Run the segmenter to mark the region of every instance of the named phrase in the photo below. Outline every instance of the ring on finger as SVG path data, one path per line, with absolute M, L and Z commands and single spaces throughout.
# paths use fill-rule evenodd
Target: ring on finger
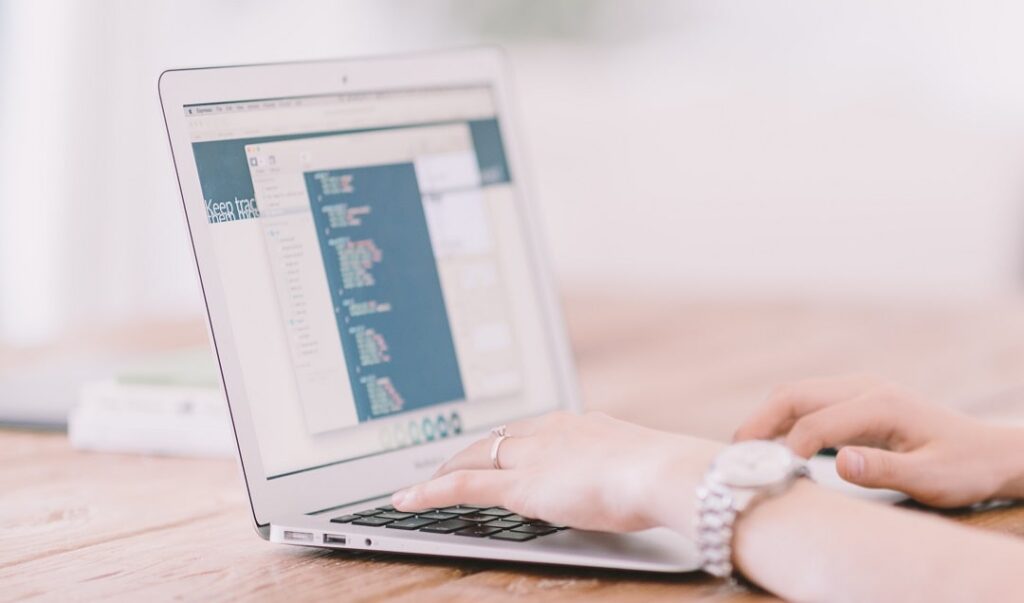
M 501 432 L 494 440 L 491 446 L 490 453 L 490 457 L 493 468 L 501 471 L 502 467 L 499 460 L 499 452 L 501 444 L 511 436 Z

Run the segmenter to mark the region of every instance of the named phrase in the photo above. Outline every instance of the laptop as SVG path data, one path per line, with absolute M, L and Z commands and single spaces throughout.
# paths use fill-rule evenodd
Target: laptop
M 392 492 L 428 478 L 446 458 L 501 424 L 559 409 L 580 408 L 565 330 L 545 263 L 519 146 L 505 61 L 495 48 L 478 48 L 429 54 L 334 61 L 171 70 L 160 75 L 160 97 L 207 312 L 211 338 L 229 407 L 254 524 L 262 538 L 289 545 L 665 572 L 691 571 L 700 565 L 695 544 L 664 528 L 623 535 L 582 531 L 514 515 L 505 509 L 458 506 L 415 514 L 398 513 L 387 503 Z

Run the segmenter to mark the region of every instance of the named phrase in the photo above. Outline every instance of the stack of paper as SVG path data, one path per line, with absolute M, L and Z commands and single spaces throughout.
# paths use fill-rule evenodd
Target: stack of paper
M 152 359 L 125 371 L 116 378 L 88 383 L 82 387 L 78 404 L 71 410 L 68 420 L 69 438 L 73 447 L 86 450 L 162 455 L 207 457 L 229 457 L 234 455 L 235 445 L 226 404 L 209 351 L 203 348 Z

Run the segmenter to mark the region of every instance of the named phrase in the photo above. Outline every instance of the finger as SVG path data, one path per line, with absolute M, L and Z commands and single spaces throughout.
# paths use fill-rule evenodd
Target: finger
M 501 468 L 513 468 L 519 463 L 525 448 L 523 440 L 545 428 L 561 428 L 569 414 L 564 412 L 553 412 L 516 421 L 505 426 L 508 436 L 499 447 L 498 457 Z M 492 469 L 491 450 L 495 436 L 491 435 L 472 444 L 455 455 L 439 467 L 433 477 L 438 477 L 456 470 L 471 469 Z
M 850 444 L 870 445 L 881 447 L 889 446 L 895 424 L 890 410 L 882 399 L 868 394 L 842 403 L 827 407 L 803 416 L 796 421 L 786 436 L 786 445 L 798 455 L 808 457 L 827 447 L 838 447 Z
M 434 508 L 441 508 L 461 504 L 468 504 L 484 506 L 501 506 L 505 495 L 510 492 L 518 474 L 513 471 L 479 470 L 464 470 L 450 473 L 397 492 L 392 497 L 392 506 L 401 511 L 413 511 Z
M 493 469 L 491 450 L 495 442 L 495 437 L 492 436 L 475 442 L 456 454 L 438 468 L 433 477 L 439 477 L 457 471 L 471 469 Z M 532 438 L 527 437 L 507 436 L 500 444 L 497 455 L 500 466 L 504 469 L 514 469 L 521 461 Z
M 857 376 L 808 379 L 781 386 L 771 393 L 767 401 L 748 419 L 739 427 L 734 436 L 735 441 L 754 439 L 771 439 L 786 433 L 799 418 L 807 414 L 837 403 L 848 400 L 863 393 L 874 385 L 874 381 L 867 377 Z
M 542 432 L 566 430 L 568 423 L 579 418 L 578 414 L 560 410 L 518 420 L 507 424 L 506 429 L 507 435 L 519 437 L 535 435 Z
M 888 488 L 906 492 L 912 490 L 917 473 L 914 454 L 895 452 L 868 447 L 848 446 L 841 449 L 837 457 L 837 471 L 842 478 L 852 483 L 869 488 Z
M 510 436 L 514 436 L 519 437 L 533 435 L 539 431 L 543 426 L 545 422 L 554 413 L 545 414 L 518 420 L 508 423 L 506 427 L 506 433 Z

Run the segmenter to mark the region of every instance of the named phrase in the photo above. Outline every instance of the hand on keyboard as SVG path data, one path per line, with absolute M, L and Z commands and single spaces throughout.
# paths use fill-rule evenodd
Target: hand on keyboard
M 493 468 L 490 456 L 493 436 L 478 441 L 448 460 L 431 480 L 396 493 L 391 501 L 397 509 L 408 511 L 462 504 L 503 507 L 523 516 L 533 517 L 578 528 L 608 531 L 633 531 L 662 524 L 657 518 L 667 513 L 690 513 L 694 500 L 667 500 L 665 480 L 687 486 L 684 491 L 693 492 L 707 466 L 721 445 L 710 441 L 652 430 L 594 413 L 581 416 L 565 413 L 556 413 L 510 424 L 499 452 L 500 470 Z

